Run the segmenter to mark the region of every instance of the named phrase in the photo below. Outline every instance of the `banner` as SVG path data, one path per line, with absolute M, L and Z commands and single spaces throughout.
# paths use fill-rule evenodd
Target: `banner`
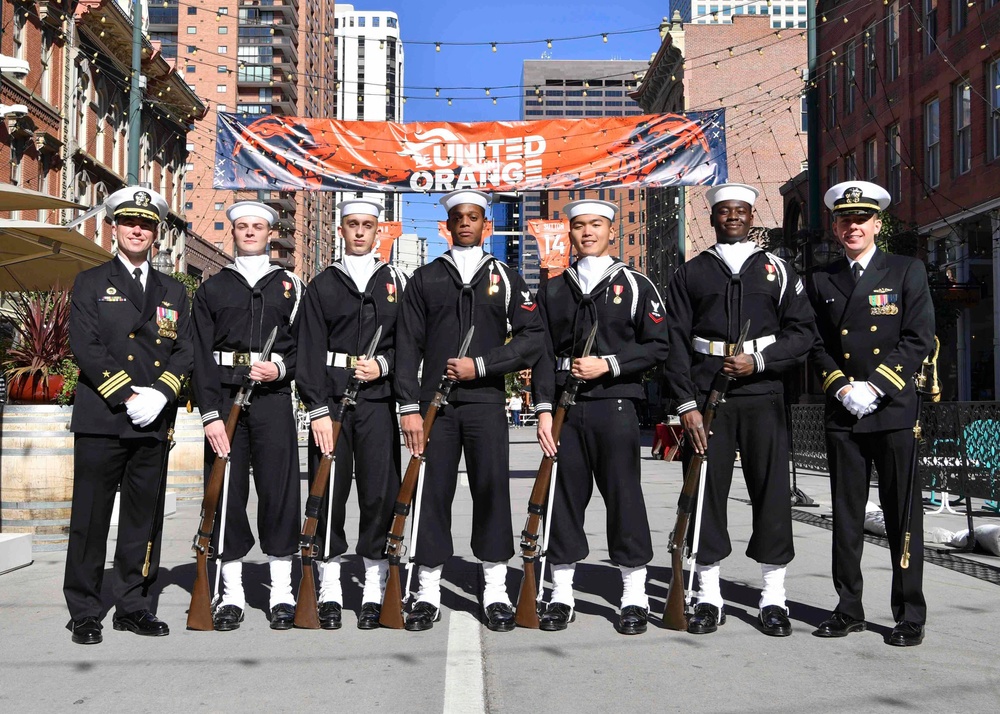
M 390 262 L 392 248 L 395 240 L 402 235 L 402 222 L 379 222 L 374 249 L 382 262 L 386 263 Z
M 214 188 L 233 190 L 332 190 L 396 192 L 446 192 L 458 189 L 477 189 L 485 191 L 570 190 L 636 185 L 650 186 L 713 185 L 727 181 L 724 108 L 712 111 L 641 116 L 468 123 L 446 122 L 357 122 L 272 115 L 258 116 L 218 113 Z
M 560 274 L 568 267 L 570 259 L 569 220 L 565 219 L 548 220 L 544 219 L 527 219 L 528 231 L 538 241 L 539 267 L 548 270 L 548 277 L 553 278 Z
M 446 221 L 438 221 L 438 228 L 439 236 L 446 241 L 450 249 L 453 245 L 453 240 L 449 230 L 448 230 Z M 486 241 L 493 235 L 493 222 L 488 219 L 485 223 L 482 238 L 482 244 L 485 248 Z

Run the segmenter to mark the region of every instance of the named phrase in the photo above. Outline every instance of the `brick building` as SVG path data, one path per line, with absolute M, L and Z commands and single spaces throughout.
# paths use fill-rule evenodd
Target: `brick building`
M 970 4 L 962 0 L 924 0 L 918 3 L 848 1 L 819 3 L 818 15 L 828 19 L 818 26 L 820 116 L 822 157 L 820 178 L 823 192 L 834 182 L 856 178 L 872 180 L 888 188 L 894 200 L 887 211 L 905 227 L 915 229 L 921 251 L 925 248 L 937 310 L 937 330 L 943 345 L 940 363 L 945 397 L 963 399 L 995 399 L 1000 375 L 1000 320 L 995 287 L 1000 269 L 1000 48 L 1000 1 L 988 0 Z M 804 204 L 803 192 L 790 192 L 789 203 Z

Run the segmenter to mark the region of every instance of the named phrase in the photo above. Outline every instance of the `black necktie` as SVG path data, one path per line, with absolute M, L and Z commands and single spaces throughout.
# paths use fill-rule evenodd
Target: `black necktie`
M 143 290 L 142 277 L 142 270 L 139 268 L 135 268 L 132 272 L 134 279 L 136 283 L 139 287 L 141 292 Z
M 853 279 L 855 284 L 859 281 L 863 272 L 862 267 L 859 262 L 855 262 L 852 267 L 852 271 Z

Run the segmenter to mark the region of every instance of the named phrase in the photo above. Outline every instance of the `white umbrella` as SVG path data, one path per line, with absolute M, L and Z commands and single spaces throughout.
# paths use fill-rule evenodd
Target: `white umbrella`
M 52 224 L 30 221 L 0 219 L 0 291 L 48 290 L 55 286 L 70 287 L 77 274 L 82 271 L 103 263 L 111 259 L 110 253 L 73 229 Z
M 23 210 L 48 209 L 62 209 L 67 208 L 82 209 L 87 207 L 51 195 L 9 184 L 0 184 L 0 212 L 7 212 Z

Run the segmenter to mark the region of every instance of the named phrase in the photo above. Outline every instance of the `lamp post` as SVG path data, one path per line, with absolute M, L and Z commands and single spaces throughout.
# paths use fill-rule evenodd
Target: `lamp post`
M 170 248 L 158 250 L 152 261 L 152 267 L 159 272 L 168 275 L 174 272 L 174 262 L 171 255 L 172 251 Z

